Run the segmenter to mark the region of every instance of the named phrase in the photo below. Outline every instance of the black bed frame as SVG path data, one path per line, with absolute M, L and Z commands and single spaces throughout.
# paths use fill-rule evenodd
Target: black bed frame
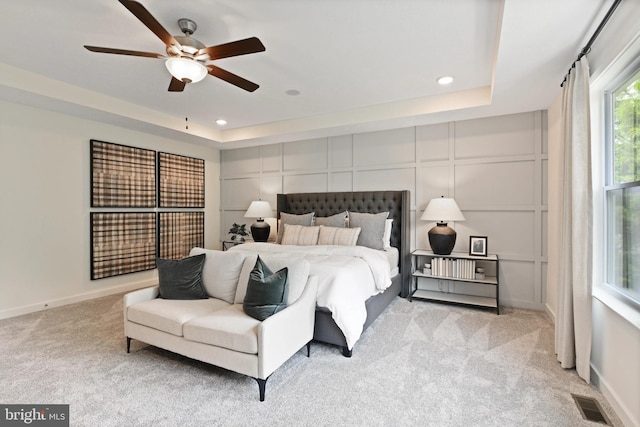
M 399 274 L 392 278 L 392 285 L 384 292 L 370 298 L 366 301 L 367 315 L 363 331 L 380 315 L 396 296 L 408 297 L 410 290 L 411 267 L 410 248 L 410 193 L 407 189 L 400 191 L 370 191 L 348 192 L 303 193 L 277 194 L 277 219 L 282 212 L 294 214 L 303 214 L 315 211 L 315 216 L 324 217 L 346 211 L 374 213 L 389 212 L 388 218 L 393 220 L 391 236 L 391 245 L 397 248 L 399 252 Z M 345 357 L 351 357 L 353 351 L 348 348 L 344 336 L 333 320 L 329 311 L 317 308 L 315 319 L 314 340 L 340 346 Z

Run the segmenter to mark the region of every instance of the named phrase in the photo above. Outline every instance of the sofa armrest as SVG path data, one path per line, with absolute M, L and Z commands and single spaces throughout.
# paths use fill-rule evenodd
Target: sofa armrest
M 152 300 L 159 296 L 159 286 L 154 286 L 152 287 L 144 288 L 125 294 L 123 304 L 125 308 L 138 302 Z
M 141 289 L 125 294 L 123 300 L 123 308 L 124 324 L 125 336 L 129 337 L 128 336 L 127 329 L 127 324 L 128 320 L 127 313 L 128 307 L 136 303 L 149 300 L 153 300 L 159 296 L 159 286 L 150 287 Z
M 288 307 L 264 320 L 259 326 L 258 337 L 259 377 L 265 379 L 274 371 L 313 338 L 318 280 L 316 276 L 309 276 L 304 290 L 300 298 Z

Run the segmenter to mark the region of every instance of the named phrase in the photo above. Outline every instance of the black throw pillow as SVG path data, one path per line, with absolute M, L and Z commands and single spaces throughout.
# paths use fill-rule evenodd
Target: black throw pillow
M 159 276 L 159 288 L 160 296 L 165 299 L 188 300 L 209 298 L 202 283 L 201 275 L 206 257 L 206 253 L 178 260 L 164 259 L 157 258 L 156 262 Z
M 243 304 L 243 308 L 246 314 L 258 320 L 262 321 L 266 319 L 270 316 L 286 308 L 286 304 L 288 295 L 288 268 L 286 267 L 273 274 L 270 270 L 258 256 L 256 263 L 250 274 L 245 297 Z

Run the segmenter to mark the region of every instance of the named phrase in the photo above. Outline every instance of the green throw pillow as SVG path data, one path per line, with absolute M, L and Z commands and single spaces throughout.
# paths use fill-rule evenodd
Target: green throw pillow
M 288 269 L 286 266 L 274 274 L 258 256 L 256 263 L 252 271 L 251 271 L 243 304 L 243 308 L 246 314 L 258 320 L 262 321 L 286 307 L 288 292 Z
M 201 275 L 206 257 L 206 253 L 178 260 L 164 259 L 157 259 L 156 264 L 158 269 L 159 281 L 159 288 L 160 296 L 165 299 L 188 300 L 209 298 L 202 283 Z

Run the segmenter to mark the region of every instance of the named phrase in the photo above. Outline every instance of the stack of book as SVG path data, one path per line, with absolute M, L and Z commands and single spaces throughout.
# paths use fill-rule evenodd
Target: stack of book
M 431 261 L 431 275 L 439 277 L 447 277 L 459 279 L 468 279 L 472 280 L 475 279 L 476 262 L 475 260 L 443 258 L 433 258 Z

